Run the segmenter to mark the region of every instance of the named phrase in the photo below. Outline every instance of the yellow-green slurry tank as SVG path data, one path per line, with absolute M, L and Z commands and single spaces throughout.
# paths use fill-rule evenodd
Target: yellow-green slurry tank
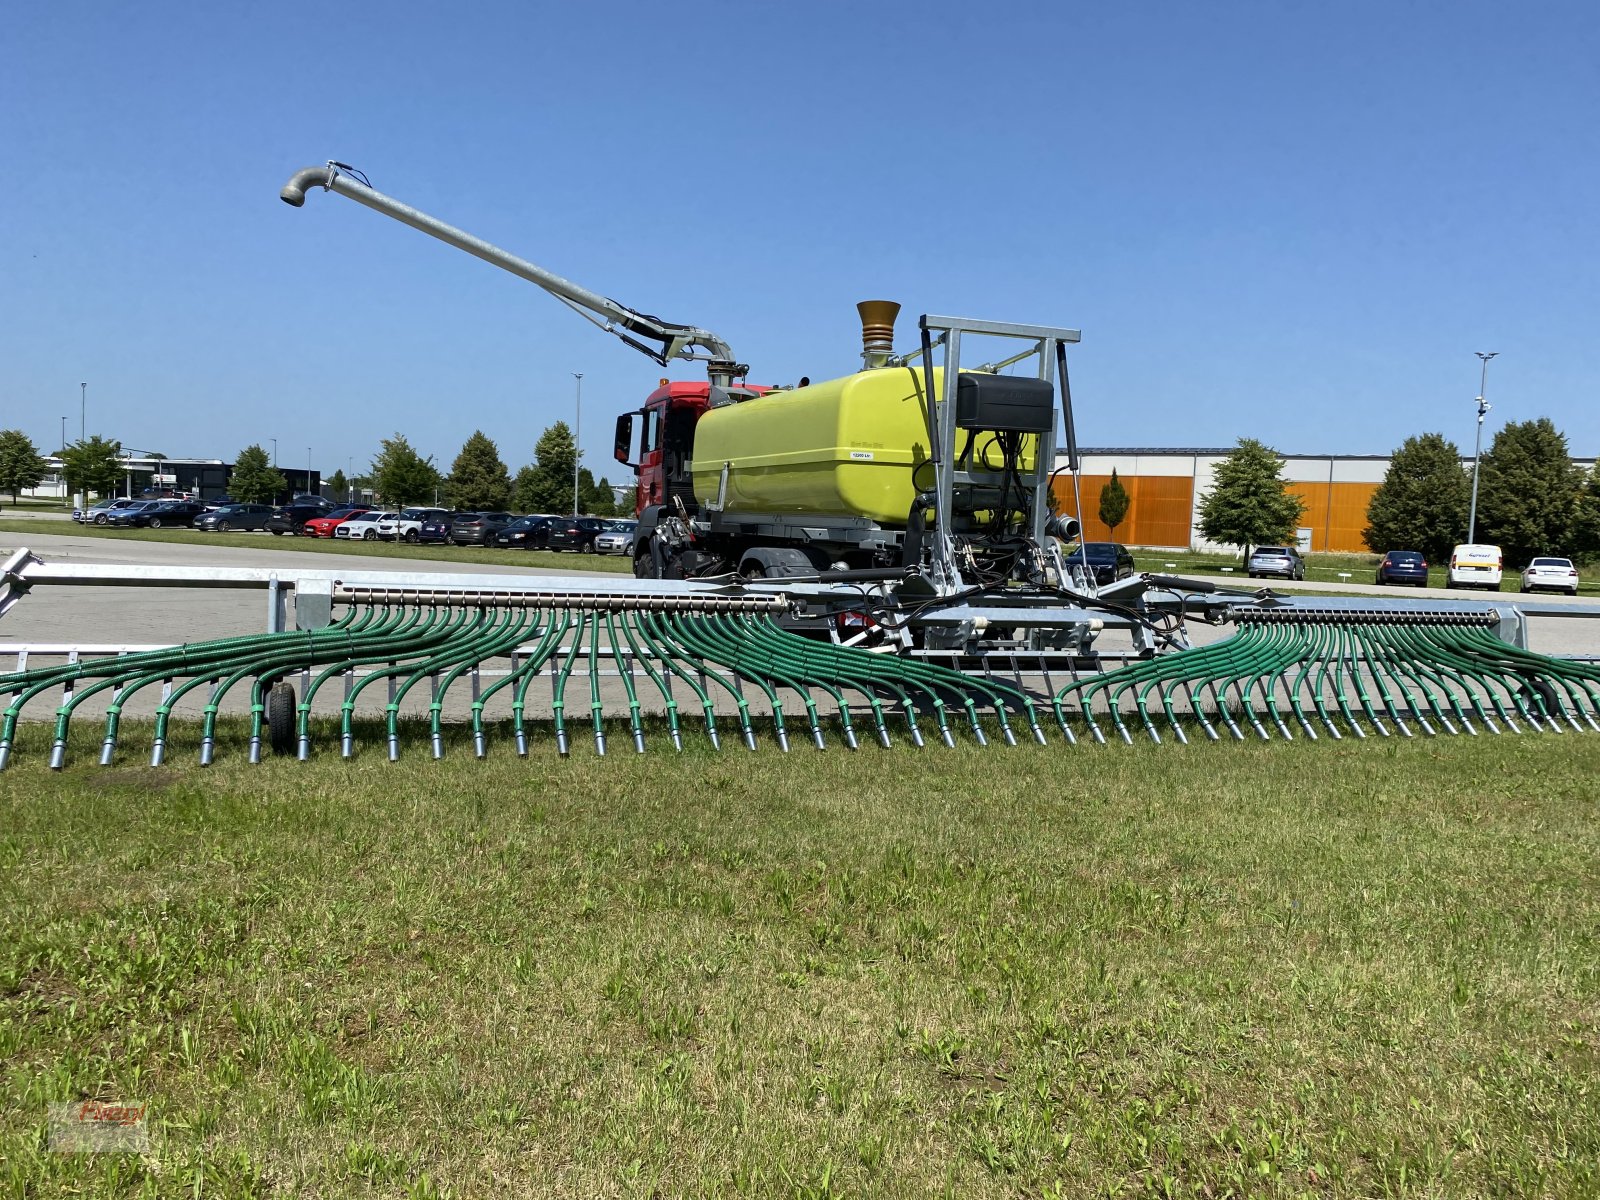
M 928 420 L 921 373 L 911 367 L 885 367 L 715 407 L 702 416 L 694 432 L 693 491 L 702 510 L 857 518 L 903 528 L 920 488 L 930 487 L 931 469 L 919 482 L 917 468 L 930 459 Z M 942 370 L 935 370 L 935 389 L 941 386 Z

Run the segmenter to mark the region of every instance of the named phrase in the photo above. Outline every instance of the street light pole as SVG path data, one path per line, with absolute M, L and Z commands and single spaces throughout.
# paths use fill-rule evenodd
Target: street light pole
M 312 447 L 308 446 L 307 451 L 308 458 L 307 473 L 305 489 L 306 494 L 312 494 Z M 320 494 L 320 490 L 316 494 Z
M 68 417 L 64 415 L 61 418 L 62 427 L 61 430 L 61 448 L 65 451 L 66 445 L 66 425 Z
M 80 386 L 80 440 L 86 440 L 86 389 L 87 385 L 84 381 Z
M 573 515 L 575 519 L 579 514 L 579 464 L 582 452 L 578 448 L 581 437 L 581 382 L 584 375 L 580 372 L 573 372 L 576 383 L 575 418 L 574 445 L 575 450 L 573 476 Z
M 1477 409 L 1477 427 L 1469 521 L 1468 544 L 1473 544 L 1475 540 L 1476 513 L 1479 484 L 1479 465 L 1484 417 L 1491 407 L 1485 400 L 1487 367 L 1490 359 L 1497 356 L 1498 352 L 1474 352 L 1481 362 L 1480 392 L 1476 399 Z

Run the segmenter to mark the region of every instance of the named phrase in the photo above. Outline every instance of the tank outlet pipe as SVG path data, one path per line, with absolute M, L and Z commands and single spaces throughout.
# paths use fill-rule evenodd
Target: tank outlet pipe
M 732 386 L 732 376 L 738 372 L 731 347 L 715 333 L 695 327 L 677 325 L 646 316 L 387 195 L 357 180 L 347 165 L 331 161 L 323 166 L 304 168 L 294 173 L 280 191 L 280 198 L 292 207 L 303 207 L 308 190 L 317 186 L 344 196 L 533 283 L 566 302 L 604 318 L 606 331 L 616 333 L 619 328 L 662 343 L 660 351 L 623 338 L 664 365 L 673 357 L 693 358 L 687 347 L 698 346 L 708 352 L 713 381 L 724 387 Z

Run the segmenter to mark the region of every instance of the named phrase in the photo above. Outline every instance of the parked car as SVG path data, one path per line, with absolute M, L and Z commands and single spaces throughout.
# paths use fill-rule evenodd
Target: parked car
M 456 519 L 474 514 L 459 512 L 448 512 L 441 515 L 424 519 L 418 524 L 418 541 L 425 544 L 442 544 L 449 543 L 452 526 Z
M 214 511 L 219 508 L 229 506 L 238 503 L 231 495 L 224 494 L 219 496 L 208 499 L 204 499 L 203 502 L 207 511 Z
M 588 517 L 563 517 L 553 525 L 550 532 L 548 548 L 554 551 L 572 551 L 595 554 L 594 539 L 605 530 L 606 521 L 600 518 Z
M 156 529 L 167 527 L 190 528 L 196 519 L 204 514 L 204 505 L 191 501 L 155 500 L 135 504 L 111 511 L 108 524 L 113 527 L 145 527 Z
M 1521 573 L 1520 592 L 1529 593 L 1544 589 L 1563 591 L 1576 597 L 1578 591 L 1579 575 L 1570 559 L 1551 557 L 1535 557 Z
M 1500 590 L 1503 572 L 1503 557 L 1500 547 L 1486 544 L 1463 544 L 1453 547 L 1447 575 L 1447 588 L 1468 587 L 1479 587 L 1495 591 Z
M 355 516 L 372 510 L 365 506 L 346 506 L 332 511 L 321 516 L 308 519 L 303 523 L 303 533 L 309 536 L 332 538 L 338 525 Z
M 451 542 L 458 546 L 471 544 L 488 547 L 493 547 L 495 535 L 516 518 L 512 514 L 505 512 L 474 512 L 460 515 L 453 520 L 449 536 Z
M 319 507 L 325 512 L 330 511 L 335 507 L 334 503 L 320 495 L 308 493 L 302 493 L 293 495 L 290 505 L 299 505 Z
M 419 542 L 420 528 L 424 521 L 437 516 L 446 515 L 448 510 L 432 507 L 408 507 L 395 514 L 388 514 L 386 519 L 380 520 L 378 527 L 378 536 L 386 540 L 401 540 L 411 543 Z
M 1253 551 L 1247 562 L 1247 572 L 1251 578 L 1272 576 L 1290 580 L 1303 580 L 1305 576 L 1305 564 L 1297 548 L 1284 546 L 1262 546 Z
M 208 531 L 237 530 L 264 530 L 274 511 L 271 505 L 238 503 L 224 506 L 200 516 L 194 520 L 194 527 Z
M 538 514 L 518 518 L 494 534 L 494 542 L 497 547 L 507 549 L 542 549 L 547 546 L 550 530 L 559 518 Z
M 636 520 L 611 520 L 606 523 L 606 528 L 594 538 L 594 546 L 596 553 L 607 554 L 615 553 L 627 555 L 631 554 L 635 530 L 638 524 Z
M 1414 584 L 1420 587 L 1426 587 L 1428 583 L 1428 565 L 1423 555 L 1416 551 L 1399 550 L 1386 552 L 1376 571 L 1375 581 L 1376 585 L 1399 584 Z
M 73 509 L 72 518 L 75 522 L 108 525 L 109 515 L 112 511 L 143 502 L 134 499 L 113 497 L 102 500 L 86 509 Z
M 280 507 L 268 521 L 266 525 L 267 530 L 276 536 L 305 534 L 304 526 L 307 521 L 328 514 L 327 507 L 295 504 Z
M 1086 542 L 1063 551 L 1063 559 L 1070 570 L 1075 566 L 1081 567 L 1085 562 L 1092 574 L 1096 586 L 1103 586 L 1132 575 L 1135 561 L 1125 545 L 1108 542 Z
M 334 527 L 333 536 L 337 539 L 378 540 L 380 536 L 380 522 L 388 522 L 392 524 L 399 515 L 392 511 L 370 510 L 351 516 Z

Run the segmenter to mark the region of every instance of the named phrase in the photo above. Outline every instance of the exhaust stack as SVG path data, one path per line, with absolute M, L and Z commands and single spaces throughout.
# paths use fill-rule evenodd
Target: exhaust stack
M 898 302 L 883 300 L 870 300 L 857 303 L 857 307 L 862 326 L 863 349 L 862 354 L 864 369 L 876 369 L 885 366 L 893 353 L 894 325 L 901 306 Z

